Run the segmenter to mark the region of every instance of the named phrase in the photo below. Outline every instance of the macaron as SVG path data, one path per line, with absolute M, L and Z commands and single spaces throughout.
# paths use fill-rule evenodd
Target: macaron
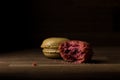
M 61 58 L 59 49 L 58 49 L 61 43 L 62 43 L 69 40 L 68 38 L 60 37 L 50 37 L 45 39 L 44 39 L 40 47 L 42 48 L 42 51 L 45 57 L 50 58 Z
M 63 42 L 59 47 L 60 54 L 63 59 L 64 60 L 69 62 L 80 63 L 86 63 L 90 62 L 94 52 L 93 51 L 92 47 L 91 47 L 90 43 L 89 43 L 85 41 L 75 40 L 71 40 L 69 41 Z

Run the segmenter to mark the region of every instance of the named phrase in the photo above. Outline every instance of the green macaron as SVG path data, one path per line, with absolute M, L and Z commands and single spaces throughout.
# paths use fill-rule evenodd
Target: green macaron
M 70 40 L 68 38 L 60 37 L 51 37 L 44 39 L 40 47 L 44 49 L 42 51 L 44 55 L 45 56 L 49 58 L 61 58 L 60 53 L 58 49 L 59 45 L 65 41 L 66 41 Z

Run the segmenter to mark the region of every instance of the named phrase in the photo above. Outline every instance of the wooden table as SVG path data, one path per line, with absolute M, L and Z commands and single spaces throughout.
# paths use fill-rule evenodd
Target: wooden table
M 95 47 L 93 48 L 95 53 L 94 55 L 91 63 L 82 64 L 78 64 L 70 63 L 66 62 L 61 59 L 49 59 L 47 58 L 42 54 L 40 49 L 34 49 L 18 51 L 10 52 L 2 54 L 1 52 L 0 57 L 0 76 L 1 80 L 4 79 L 22 80 L 24 79 L 37 80 L 35 79 L 44 80 L 50 79 L 49 80 L 53 79 L 60 80 L 76 80 L 74 79 L 83 80 L 106 80 L 110 79 L 113 80 L 120 79 L 120 47 L 118 46 L 107 47 L 103 46 L 99 47 Z

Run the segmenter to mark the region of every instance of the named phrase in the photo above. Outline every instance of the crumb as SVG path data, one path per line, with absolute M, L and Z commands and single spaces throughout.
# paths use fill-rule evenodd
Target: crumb
M 33 67 L 36 67 L 37 65 L 36 61 L 35 63 L 34 61 L 32 64 Z

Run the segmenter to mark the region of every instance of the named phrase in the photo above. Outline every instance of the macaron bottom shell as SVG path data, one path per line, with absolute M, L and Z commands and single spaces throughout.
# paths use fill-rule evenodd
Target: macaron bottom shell
M 56 59 L 61 58 L 60 53 L 54 52 L 43 52 L 44 56 L 48 58 Z

